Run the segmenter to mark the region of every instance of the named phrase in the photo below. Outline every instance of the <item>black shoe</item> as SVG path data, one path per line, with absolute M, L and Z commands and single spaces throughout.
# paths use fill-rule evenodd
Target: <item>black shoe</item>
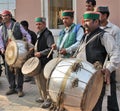
M 49 108 L 50 107 L 52 102 L 50 101 L 52 100 L 48 99 L 45 101 L 44 102 L 41 106 L 41 108 Z
M 30 76 L 29 78 L 28 76 L 24 78 L 24 82 L 30 82 L 32 80 Z
M 17 93 L 17 91 L 13 89 L 11 89 L 5 93 L 7 94 L 5 95 L 9 95 Z
M 32 84 L 36 84 L 35 81 L 36 80 L 33 80 L 29 83 Z
M 45 101 L 41 98 L 39 98 L 35 100 L 37 103 L 43 103 Z

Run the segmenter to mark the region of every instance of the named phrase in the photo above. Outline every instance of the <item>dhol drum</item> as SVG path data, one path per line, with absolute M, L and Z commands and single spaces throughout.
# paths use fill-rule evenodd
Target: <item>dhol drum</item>
M 23 64 L 26 60 L 28 52 L 28 43 L 24 41 L 20 40 L 13 40 L 15 41 L 10 41 L 8 45 L 7 46 L 5 53 L 5 60 L 9 66 L 21 68 Z
M 78 60 L 77 58 L 63 59 L 56 58 L 47 63 L 44 69 L 44 74 L 47 79 L 48 79 L 47 86 L 48 91 L 50 96 L 54 103 L 58 106 L 63 107 L 69 111 L 78 111 L 92 111 L 100 95 L 103 85 L 103 74 L 99 70 L 96 74 L 96 70 L 93 65 L 88 62 Z
M 32 57 L 30 58 L 23 64 L 22 69 L 21 69 L 23 74 L 27 76 L 34 76 L 40 73 L 41 67 L 41 65 L 39 59 L 36 57 Z

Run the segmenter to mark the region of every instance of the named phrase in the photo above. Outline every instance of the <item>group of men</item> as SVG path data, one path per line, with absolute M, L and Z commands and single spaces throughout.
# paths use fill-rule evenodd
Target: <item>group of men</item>
M 117 101 L 116 88 L 116 83 L 115 76 L 116 76 L 115 72 L 120 62 L 120 57 L 119 59 L 120 54 L 119 52 L 120 30 L 117 26 L 108 21 L 108 18 L 110 14 L 109 8 L 106 6 L 100 6 L 95 9 L 96 4 L 96 0 L 87 0 L 86 3 L 86 11 L 83 15 L 83 24 L 77 24 L 73 23 L 74 19 L 74 11 L 72 10 L 67 10 L 63 11 L 62 16 L 63 23 L 65 27 L 60 33 L 56 45 L 54 39 L 54 38 L 51 32 L 46 26 L 46 19 L 43 17 L 39 17 L 35 18 L 36 27 L 38 31 L 37 34 L 37 40 L 32 44 L 35 44 L 34 51 L 34 56 L 39 58 L 41 65 L 42 70 L 41 70 L 40 74 L 35 76 L 36 84 L 38 87 L 40 95 L 40 98 L 36 101 L 44 104 L 40 107 L 45 108 L 51 107 L 50 106 L 52 101 L 50 98 L 46 89 L 46 83 L 47 81 L 43 73 L 44 66 L 53 58 L 53 53 L 48 57 L 50 58 L 47 57 L 51 49 L 57 50 L 58 51 L 58 55 L 64 58 L 66 58 L 75 57 L 82 60 L 87 61 L 93 64 L 97 61 L 101 63 L 103 67 L 101 71 L 104 75 L 104 83 L 101 94 L 98 101 L 92 111 L 102 111 L 102 104 L 105 93 L 105 88 L 106 84 L 110 85 L 111 89 L 110 91 L 111 95 L 108 96 L 107 106 L 107 110 L 110 111 L 119 111 L 118 100 Z M 31 37 L 29 33 L 30 32 L 26 30 L 19 24 L 15 24 L 15 21 L 12 20 L 12 15 L 9 11 L 5 10 L 1 14 L 3 22 L 1 26 L 0 27 L 0 51 L 4 56 L 5 50 L 9 41 L 9 36 L 7 32 L 8 29 L 12 29 L 14 25 L 13 35 L 17 41 L 17 39 L 22 40 L 22 36 L 26 37 L 27 42 L 32 42 Z M 6 94 L 8 95 L 16 93 L 18 93 L 18 96 L 21 97 L 24 95 L 23 90 L 23 75 L 20 68 L 17 69 L 17 82 L 16 84 L 15 76 L 16 76 L 9 68 L 9 67 L 5 61 L 5 66 L 6 74 L 10 86 L 9 89 L 10 89 Z M 109 61 L 106 65 L 105 63 L 107 56 Z

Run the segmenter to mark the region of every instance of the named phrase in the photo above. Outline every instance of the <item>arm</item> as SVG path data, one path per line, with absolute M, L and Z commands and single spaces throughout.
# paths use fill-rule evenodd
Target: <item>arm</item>
M 0 27 L 0 50 L 3 54 L 5 49 L 4 48 L 4 43 L 2 37 L 2 27 Z
M 109 56 L 110 60 L 109 64 L 108 62 L 106 66 L 106 67 L 110 72 L 110 73 L 116 70 L 117 67 L 120 62 L 120 58 L 118 57 L 120 57 L 119 50 L 113 37 L 113 36 L 108 33 L 104 33 L 103 38 L 101 40 L 102 44 L 104 45 L 107 52 Z

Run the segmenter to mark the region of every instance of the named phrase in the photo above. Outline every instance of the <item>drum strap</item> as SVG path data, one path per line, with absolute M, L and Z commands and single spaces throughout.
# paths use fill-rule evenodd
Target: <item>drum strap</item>
M 80 60 L 78 60 L 72 65 L 70 66 L 65 75 L 62 82 L 59 93 L 57 100 L 57 106 L 60 106 L 63 101 L 63 100 L 64 96 L 63 98 L 64 94 L 64 91 L 67 81 L 70 76 L 71 72 L 73 72 L 73 70 L 74 64 L 80 63 Z

